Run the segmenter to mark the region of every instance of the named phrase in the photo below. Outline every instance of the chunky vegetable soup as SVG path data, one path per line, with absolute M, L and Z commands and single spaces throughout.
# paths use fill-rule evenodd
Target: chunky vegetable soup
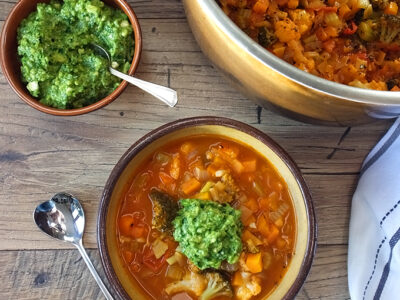
M 284 60 L 305 71 L 323 78 L 356 87 L 380 90 L 400 91 L 400 16 L 398 6 L 400 2 L 395 0 L 269 0 L 217 0 L 223 10 L 237 25 L 262 46 Z
M 296 228 L 294 210 L 286 184 L 271 164 L 259 154 L 247 146 L 216 136 L 204 136 L 200 135 L 172 142 L 159 149 L 141 165 L 124 193 L 117 219 L 118 252 L 132 276 L 153 299 L 260 299 L 272 291 L 282 278 L 294 252 Z

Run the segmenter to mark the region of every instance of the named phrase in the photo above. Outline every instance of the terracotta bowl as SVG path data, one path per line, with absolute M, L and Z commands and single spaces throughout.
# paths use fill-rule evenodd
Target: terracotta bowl
M 46 3 L 51 2 L 48 0 L 20 0 L 11 11 L 6 20 L 3 26 L 0 39 L 0 64 L 3 72 L 10 85 L 20 98 L 37 110 L 54 115 L 65 116 L 79 115 L 93 111 L 102 107 L 110 103 L 118 97 L 126 87 L 128 83 L 123 80 L 118 87 L 110 94 L 106 97 L 90 105 L 76 109 L 58 109 L 46 106 L 40 103 L 37 99 L 30 95 L 24 84 L 21 80 L 20 63 L 17 53 L 17 30 L 22 20 L 28 16 L 31 12 L 35 11 L 38 3 Z M 123 0 L 103 0 L 106 4 L 120 9 L 128 16 L 134 32 L 135 43 L 134 56 L 128 74 L 133 75 L 138 66 L 141 54 L 142 41 L 140 25 L 134 12 L 127 2 Z
M 269 160 L 276 168 L 287 184 L 293 201 L 296 216 L 297 228 L 295 247 L 295 253 L 284 277 L 276 289 L 263 299 L 293 299 L 303 284 L 310 269 L 316 247 L 316 223 L 313 206 L 309 190 L 297 166 L 285 151 L 264 133 L 248 125 L 229 119 L 214 117 L 197 117 L 176 121 L 157 128 L 134 143 L 121 158 L 112 171 L 104 190 L 100 204 L 98 219 L 98 243 L 101 259 L 108 279 L 115 294 L 124 299 L 150 299 L 142 288 L 132 278 L 118 254 L 116 230 L 118 209 L 123 198 L 122 195 L 131 181 L 133 176 L 143 160 L 147 158 L 158 148 L 171 141 L 194 135 L 217 135 L 243 143 L 254 149 Z

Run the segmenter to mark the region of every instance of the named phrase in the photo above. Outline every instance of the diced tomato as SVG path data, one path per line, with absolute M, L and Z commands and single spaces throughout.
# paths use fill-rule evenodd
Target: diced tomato
M 130 251 L 126 250 L 122 252 L 123 256 L 125 261 L 129 264 L 133 261 L 134 255 L 134 253 Z
M 131 232 L 131 236 L 136 239 L 139 238 L 144 237 L 147 235 L 147 231 L 146 227 L 143 224 L 133 225 Z
M 258 205 L 257 201 L 253 198 L 248 199 L 246 202 L 242 203 L 248 208 L 254 212 L 256 212 L 258 209 Z
M 358 27 L 353 20 L 352 20 L 350 24 L 350 26 L 349 26 L 343 30 L 343 34 L 346 35 L 351 35 L 355 33 L 356 33 L 356 30 L 357 32 Z
M 335 47 L 336 43 L 334 39 L 329 39 L 331 40 L 328 40 L 324 42 L 323 41 L 322 47 L 323 45 L 324 50 L 330 53 L 332 53 Z
M 150 269 L 156 273 L 156 272 L 160 271 L 164 264 L 165 264 L 166 256 L 167 255 L 163 255 L 161 258 L 157 259 L 154 254 L 151 248 L 147 247 L 145 248 L 143 255 L 143 264 L 150 268 Z

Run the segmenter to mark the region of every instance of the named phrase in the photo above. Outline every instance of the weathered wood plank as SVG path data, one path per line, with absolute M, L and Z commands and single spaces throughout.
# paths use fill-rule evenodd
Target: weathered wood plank
M 180 0 L 167 0 L 169 1 L 161 0 L 128 0 L 129 3 L 132 7 L 137 15 L 141 19 L 158 19 L 165 18 L 169 19 L 174 18 L 185 18 L 182 4 Z M 0 20 L 5 20 L 5 19 L 17 0 L 0 0 Z
M 21 300 L 36 299 L 102 299 L 101 293 L 90 273 L 86 267 L 77 250 L 54 250 L 28 251 L 0 251 L 0 263 L 3 277 L 0 283 L 0 299 L 17 299 Z M 312 270 L 303 288 L 296 299 L 348 299 L 346 271 L 346 246 L 333 245 L 320 247 L 317 252 Z M 89 254 L 96 268 L 104 279 L 97 249 L 90 250 Z
M 391 123 L 383 122 L 351 128 L 332 128 L 303 124 L 261 109 L 230 87 L 200 51 L 184 18 L 183 8 L 180 0 L 129 0 L 140 20 L 144 39 L 143 53 L 137 76 L 143 79 L 170 86 L 179 92 L 180 102 L 175 109 L 169 109 L 150 96 L 133 87 L 129 87 L 116 101 L 105 108 L 84 116 L 65 118 L 46 115 L 32 109 L 26 105 L 13 93 L 0 72 L 0 178 L 0 251 L 0 299 L 101 299 L 101 294 L 76 250 L 64 250 L 69 246 L 47 238 L 33 226 L 32 211 L 36 205 L 62 190 L 71 192 L 81 199 L 87 216 L 87 226 L 85 234 L 85 245 L 90 248 L 96 248 L 95 232 L 98 201 L 109 173 L 119 158 L 130 145 L 144 134 L 161 125 L 179 118 L 203 115 L 212 115 L 230 117 L 252 125 L 268 134 L 287 150 L 301 168 L 313 194 L 319 225 L 319 246 L 312 270 L 305 286 L 296 299 L 348 299 L 346 266 L 349 208 L 362 160 Z M 0 26 L 13 5 L 18 0 L 0 0 Z M 90 254 L 99 268 L 99 260 L 97 250 L 90 250 Z M 61 249 L 57 250 L 32 250 L 28 249 Z
M 144 42 L 145 48 L 143 59 L 138 72 L 139 77 L 162 84 L 170 83 L 178 92 L 181 100 L 175 109 L 168 108 L 150 96 L 130 86 L 116 101 L 105 108 L 84 116 L 66 118 L 50 116 L 33 110 L 17 98 L 6 83 L 4 77 L 0 76 L 1 109 L 4 113 L 0 121 L 0 174 L 2 206 L 0 213 L 0 236 L 3 240 L 0 249 L 47 248 L 47 239 L 32 226 L 31 212 L 36 204 L 60 190 L 70 191 L 81 198 L 87 213 L 87 242 L 90 247 L 95 247 L 95 224 L 98 200 L 105 182 L 113 166 L 132 143 L 148 131 L 174 119 L 199 115 L 213 115 L 229 117 L 251 124 L 270 135 L 290 153 L 305 173 L 315 200 L 320 226 L 320 244 L 347 243 L 348 208 L 361 161 L 390 123 L 384 122 L 347 129 L 313 126 L 293 121 L 264 110 L 258 115 L 257 106 L 233 90 L 213 67 L 197 48 L 189 31 L 183 21 L 165 20 L 154 22 L 145 19 L 143 32 L 152 32 L 152 27 L 163 28 L 158 38 L 159 43 L 166 45 L 163 52 L 157 50 L 157 44 L 150 38 Z M 54 242 L 54 247 L 66 247 Z M 10 230 L 9 222 L 16 223 Z

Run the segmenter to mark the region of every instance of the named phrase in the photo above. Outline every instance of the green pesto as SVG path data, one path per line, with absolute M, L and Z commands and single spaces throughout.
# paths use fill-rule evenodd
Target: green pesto
M 95 54 L 89 43 L 95 43 L 100 45 L 110 53 L 112 60 L 112 66 L 123 72 L 128 72 L 133 57 L 134 47 L 133 31 L 128 18 L 121 10 L 109 7 L 99 0 L 65 0 L 62 2 L 52 1 L 48 4 L 41 3 L 37 4 L 37 10 L 24 19 L 18 29 L 18 52 L 21 62 L 22 79 L 30 93 L 45 105 L 61 109 L 80 108 L 91 104 L 103 98 L 115 90 L 121 81 L 109 72 L 107 59 Z
M 228 205 L 224 205 L 211 201 L 192 199 L 185 199 L 180 201 L 181 208 L 173 222 L 174 228 L 174 238 L 178 242 L 183 253 L 198 267 L 203 270 L 207 268 L 219 268 L 222 261 L 226 260 L 227 262 L 232 264 L 238 261 L 242 248 L 241 236 L 242 228 L 242 224 L 240 220 L 240 211 L 235 209 Z

